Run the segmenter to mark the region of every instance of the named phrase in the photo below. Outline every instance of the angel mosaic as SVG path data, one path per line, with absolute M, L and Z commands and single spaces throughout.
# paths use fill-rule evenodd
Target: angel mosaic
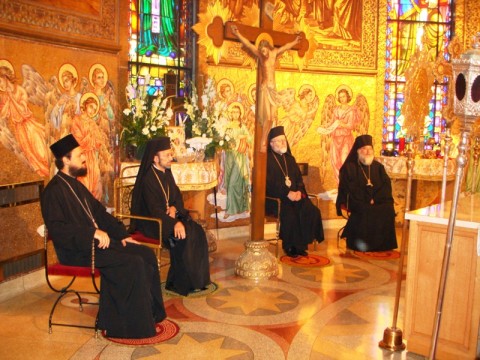
M 278 125 L 284 126 L 286 136 L 290 146 L 293 146 L 298 143 L 310 127 L 316 115 L 319 105 L 319 99 L 313 86 L 308 84 L 306 84 L 301 86 L 298 92 L 298 98 L 296 95 L 296 90 L 293 88 L 289 88 L 279 91 L 277 99 L 279 99 L 280 105 L 278 120 Z
M 0 60 L 0 142 L 8 149 L 40 175 L 46 177 L 53 176 L 56 170 L 48 146 L 69 133 L 75 133 L 80 144 L 84 144 L 87 151 L 92 151 L 92 164 L 88 167 L 91 174 L 87 186 L 97 199 L 108 201 L 108 194 L 101 188 L 108 189 L 104 185 L 109 181 L 113 170 L 112 130 L 115 117 L 115 106 L 113 88 L 105 68 L 100 64 L 93 65 L 89 73 L 90 83 L 87 77 L 81 77 L 73 64 L 63 64 L 59 69 L 57 75 L 52 75 L 48 81 L 30 65 L 22 64 L 23 84 L 18 84 L 12 64 L 6 60 Z M 29 106 L 40 106 L 45 117 L 44 121 L 38 121 Z M 86 140 L 86 133 L 91 131 L 95 141 Z
M 249 194 L 250 172 L 249 150 L 251 149 L 251 144 L 253 140 L 244 123 L 244 115 L 245 111 L 243 105 L 239 102 L 232 102 L 228 108 L 228 114 L 230 121 L 227 131 L 230 137 L 233 139 L 231 148 L 225 151 L 224 166 L 224 188 L 227 194 L 225 211 L 223 219 L 233 216 L 237 218 L 249 217 Z
M 95 120 L 100 108 L 100 102 L 97 96 L 93 92 L 88 92 L 82 95 L 80 102 L 81 113 L 75 116 L 72 123 L 71 132 L 84 152 L 86 160 L 86 165 L 88 170 L 87 175 L 77 179 L 85 185 L 97 200 L 101 200 L 103 195 L 103 185 L 101 180 L 102 174 L 106 171 L 113 171 L 108 166 L 111 156 L 106 146 L 108 140 Z
M 22 85 L 17 84 L 17 80 L 12 64 L 6 60 L 0 60 L 0 142 L 8 149 L 17 155 L 22 161 L 28 165 L 40 176 L 48 176 L 49 172 L 49 152 L 45 143 L 45 126 L 37 120 L 29 107 L 29 103 L 41 102 L 43 99 L 30 96 L 28 92 L 29 86 L 27 78 Z M 47 87 L 41 89 L 45 91 Z
M 358 94 L 353 104 L 351 103 L 353 99 L 353 94 L 350 87 L 343 84 L 336 89 L 335 95 L 329 94 L 326 98 L 323 106 L 321 118 L 321 125 L 317 130 L 321 136 L 320 143 L 321 150 L 320 154 L 323 171 L 325 171 L 328 160 L 324 154 L 330 154 L 330 160 L 337 184 L 339 180 L 339 171 L 353 145 L 356 136 L 367 133 L 370 116 L 368 104 L 364 95 Z M 322 174 L 324 179 L 325 173 Z
M 102 131 L 107 138 L 108 139 L 114 139 L 111 135 L 114 131 L 115 109 L 117 108 L 114 94 L 113 85 L 108 78 L 108 73 L 105 67 L 101 64 L 96 64 L 92 65 L 89 71 L 89 80 L 94 92 L 98 98 L 100 107 L 98 112 L 97 121 Z
M 233 84 L 229 79 L 224 78 L 217 82 L 216 90 L 220 101 L 222 101 L 228 104 L 236 100 L 235 87 Z
M 70 132 L 70 127 L 74 116 L 80 114 L 80 99 L 82 95 L 82 91 L 77 91 L 77 87 L 79 83 L 78 73 L 75 67 L 68 63 L 61 66 L 58 72 L 58 82 L 53 76 L 50 83 L 54 84 L 48 93 L 50 101 L 53 105 L 51 111 L 46 108 L 46 117 L 49 121 L 49 125 L 50 129 L 49 133 L 50 143 L 66 135 Z M 85 80 L 82 88 L 86 87 Z M 38 78 L 39 82 L 44 79 Z

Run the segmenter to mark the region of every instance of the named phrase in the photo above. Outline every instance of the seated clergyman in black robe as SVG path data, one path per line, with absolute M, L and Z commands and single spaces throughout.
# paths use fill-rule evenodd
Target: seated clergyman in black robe
M 76 178 L 87 174 L 85 156 L 76 139 L 70 134 L 50 146 L 55 158 L 55 163 L 59 171 L 50 181 L 41 195 L 41 207 L 43 218 L 61 264 L 76 266 L 91 266 L 91 246 L 93 237 L 97 244 L 95 251 L 95 266 L 99 269 L 101 276 L 100 302 L 98 318 L 98 326 L 108 337 L 123 338 L 148 338 L 156 335 L 156 324 L 166 318 L 161 291 L 158 265 L 156 257 L 152 250 L 137 243 L 130 236 L 123 225 L 107 212 L 105 207 Z
M 282 248 L 288 257 L 307 256 L 308 245 L 316 239 L 319 243 L 324 240 L 324 234 L 320 210 L 314 206 L 308 197 L 299 167 L 291 153 L 288 145 L 283 126 L 278 126 L 271 129 L 268 136 L 269 146 L 267 157 L 266 196 L 279 198 L 281 202 L 280 219 L 280 237 L 282 241 Z M 275 203 L 271 201 L 266 201 L 266 214 L 275 214 Z
M 147 143 L 146 149 L 137 175 L 132 198 L 131 214 L 160 218 L 162 222 L 162 245 L 169 249 L 171 262 L 166 283 L 166 289 L 173 291 L 184 296 L 193 291 L 204 289 L 211 283 L 210 279 L 208 249 L 208 244 L 205 232 L 199 224 L 192 220 L 184 206 L 182 195 L 176 183 L 170 170 L 173 154 L 170 144 L 170 137 L 161 137 Z M 132 230 L 138 230 L 148 237 L 158 238 L 158 225 L 151 221 L 135 220 L 132 225 Z
M 350 214 L 345 227 L 341 236 L 345 238 L 349 249 L 364 252 L 370 252 L 387 251 L 397 248 L 395 225 L 395 214 L 391 183 L 383 165 L 374 159 L 372 140 L 371 135 L 362 135 L 357 137 L 351 150 L 340 170 L 338 194 L 336 202 L 337 215 L 342 215 L 342 207 L 347 208 Z

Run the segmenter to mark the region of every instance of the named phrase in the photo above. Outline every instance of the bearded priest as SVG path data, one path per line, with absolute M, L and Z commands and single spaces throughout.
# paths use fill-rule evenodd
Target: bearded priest
M 283 126 L 278 126 L 271 129 L 268 135 L 269 146 L 267 156 L 266 197 L 280 198 L 281 204 L 280 209 L 280 237 L 282 241 L 282 247 L 286 255 L 293 258 L 308 255 L 307 250 L 308 244 L 316 240 L 321 243 L 324 239 L 324 234 L 320 210 L 314 206 L 308 196 L 299 167 L 290 150 Z M 266 214 L 274 214 L 276 210 L 271 208 L 277 204 L 272 201 L 266 201 Z
M 342 216 L 342 208 L 346 208 L 349 214 L 347 223 L 342 233 L 341 237 L 346 239 L 348 249 L 364 252 L 377 252 L 391 250 L 397 248 L 397 244 L 395 228 L 395 214 L 391 182 L 383 165 L 374 159 L 373 141 L 371 135 L 361 135 L 356 138 L 353 146 L 343 165 L 340 169 L 338 194 L 336 202 L 337 215 Z

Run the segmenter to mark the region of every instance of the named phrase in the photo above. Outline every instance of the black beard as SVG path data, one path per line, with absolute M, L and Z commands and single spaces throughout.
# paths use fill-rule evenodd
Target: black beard
M 85 176 L 87 175 L 87 169 L 88 168 L 84 167 L 79 168 L 75 167 L 69 169 L 69 174 L 73 177 L 75 178 Z

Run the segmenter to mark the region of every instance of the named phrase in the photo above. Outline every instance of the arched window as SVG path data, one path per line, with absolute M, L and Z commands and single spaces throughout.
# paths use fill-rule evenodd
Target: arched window
M 161 90 L 167 96 L 182 97 L 192 77 L 193 55 L 193 33 L 191 29 L 193 16 L 192 11 L 193 0 L 130 0 L 130 27 L 129 68 L 130 83 L 135 86 L 139 84 L 144 84 L 149 87 L 149 93 L 153 93 L 157 90 Z M 145 84 L 147 78 L 149 83 Z
M 432 62 L 437 56 L 442 56 L 448 60 L 447 48 L 453 32 L 452 7 L 452 0 L 387 0 L 388 15 L 387 19 L 386 50 L 386 64 L 384 110 L 383 144 L 398 144 L 398 139 L 405 135 L 401 125 L 401 110 L 404 103 L 405 72 L 416 49 L 421 44 L 424 34 L 426 40 L 423 45 L 432 50 Z M 446 122 L 442 115 L 442 109 L 446 104 L 449 85 L 446 80 L 442 82 L 435 81 L 433 88 L 433 96 L 430 102 L 428 118 L 425 119 L 425 125 L 424 134 L 425 138 L 435 138 L 436 142 L 440 142 L 440 136 L 444 131 Z

